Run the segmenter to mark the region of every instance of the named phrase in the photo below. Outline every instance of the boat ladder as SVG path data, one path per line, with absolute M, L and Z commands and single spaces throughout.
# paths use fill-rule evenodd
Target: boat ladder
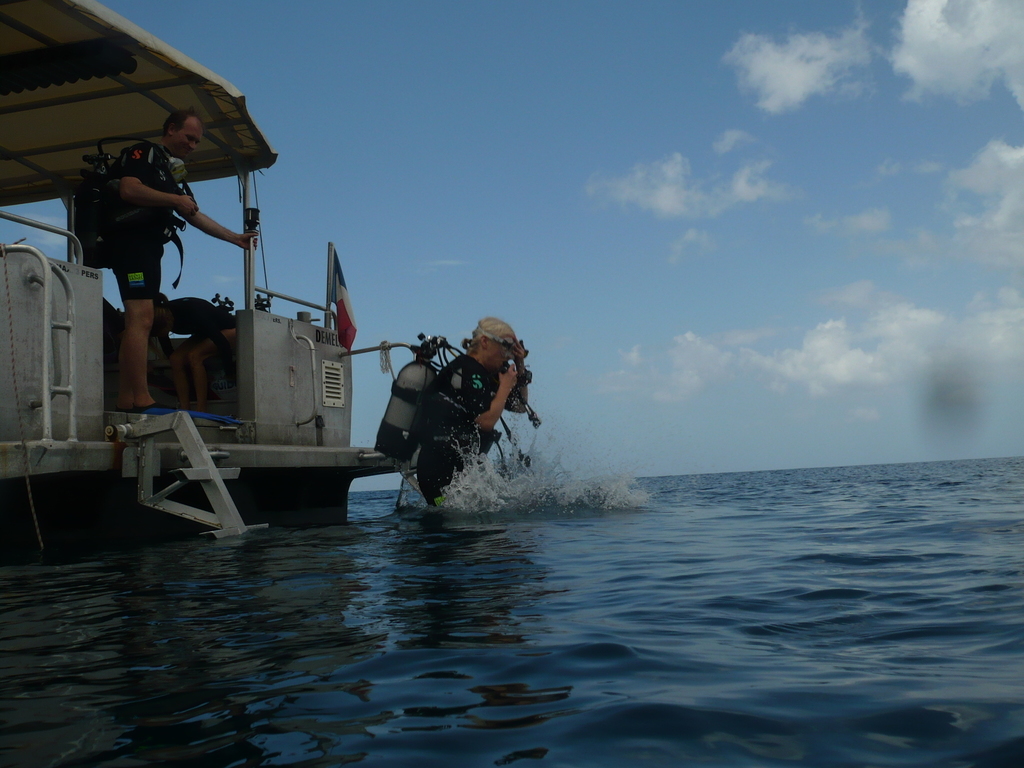
M 224 458 L 228 454 L 211 452 L 202 439 L 190 415 L 182 410 L 169 414 L 144 417 L 136 421 L 107 428 L 109 438 L 116 436 L 127 442 L 136 442 L 136 470 L 138 481 L 138 502 L 146 506 L 209 526 L 212 530 L 202 532 L 218 538 L 240 534 L 250 529 L 267 527 L 263 525 L 246 526 L 224 482 L 238 477 L 240 468 L 218 468 L 215 458 Z M 178 478 L 162 490 L 154 492 L 154 478 L 161 474 L 160 451 L 156 443 L 157 436 L 172 433 L 181 447 L 180 454 L 191 466 L 170 470 Z M 167 498 L 191 482 L 200 483 L 212 508 L 213 513 Z M 132 470 L 126 465 L 126 474 Z

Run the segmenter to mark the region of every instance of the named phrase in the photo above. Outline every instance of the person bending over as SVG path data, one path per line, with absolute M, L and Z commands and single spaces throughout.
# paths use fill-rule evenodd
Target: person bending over
M 206 234 L 247 249 L 256 234 L 232 232 L 199 211 L 199 207 L 183 188 L 184 160 L 200 142 L 205 128 L 194 110 L 181 110 L 169 114 L 159 144 L 144 142 L 128 148 L 114 165 L 111 173 L 118 181 L 116 195 L 125 206 L 102 233 L 102 247 L 112 265 L 124 306 L 125 329 L 119 353 L 119 388 L 115 407 L 120 411 L 143 413 L 156 403 L 148 388 L 147 371 L 148 343 L 154 317 L 154 301 L 160 292 L 162 247 L 170 240 L 175 213 Z
M 162 294 L 156 301 L 153 335 L 158 337 L 171 363 L 172 376 L 180 410 L 191 410 L 190 387 L 194 387 L 196 395 L 196 411 L 206 412 L 207 404 L 208 378 L 204 361 L 219 354 L 229 376 L 234 372 L 233 352 L 236 340 L 236 318 L 227 310 L 202 299 L 189 297 L 168 301 Z M 174 350 L 170 343 L 168 333 L 190 336 Z
M 526 351 L 511 327 L 497 318 L 489 317 L 481 319 L 470 338 L 461 343 L 467 351 L 450 362 L 425 390 L 414 430 L 420 443 L 417 476 L 421 491 L 428 504 L 438 507 L 444 500 L 445 489 L 465 466 L 465 456 L 485 454 L 494 443 L 494 429 L 505 409 L 520 413 L 526 410 L 527 382 L 524 360 Z

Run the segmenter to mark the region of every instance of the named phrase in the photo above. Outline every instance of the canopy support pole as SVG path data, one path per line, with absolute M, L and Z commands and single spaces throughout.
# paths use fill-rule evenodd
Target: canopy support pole
M 249 246 L 245 249 L 244 266 L 244 309 L 249 310 L 255 309 L 256 284 L 256 249 L 251 240 Z M 246 212 L 251 206 L 251 174 L 247 171 L 239 170 L 238 176 L 241 184 L 243 212 L 243 232 L 246 226 Z

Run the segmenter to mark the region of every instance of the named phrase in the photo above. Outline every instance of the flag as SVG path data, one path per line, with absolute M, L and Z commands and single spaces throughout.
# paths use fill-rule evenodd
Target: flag
M 341 267 L 339 256 L 335 250 L 334 255 L 333 276 L 329 290 L 328 302 L 335 305 L 337 316 L 337 330 L 341 344 L 348 350 L 352 349 L 357 330 L 354 318 L 354 314 Z

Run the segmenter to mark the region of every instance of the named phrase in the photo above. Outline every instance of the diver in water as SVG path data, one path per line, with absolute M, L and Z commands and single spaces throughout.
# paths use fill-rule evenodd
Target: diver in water
M 470 339 L 463 340 L 462 345 L 467 351 L 445 366 L 425 391 L 414 430 L 421 446 L 417 466 L 417 479 L 427 504 L 437 506 L 444 501 L 444 492 L 456 474 L 464 469 L 466 456 L 485 454 L 495 442 L 494 429 L 504 410 L 521 413 L 527 410 L 527 386 L 530 378 L 524 364 L 527 352 L 510 326 L 497 318 L 489 317 L 480 320 Z

